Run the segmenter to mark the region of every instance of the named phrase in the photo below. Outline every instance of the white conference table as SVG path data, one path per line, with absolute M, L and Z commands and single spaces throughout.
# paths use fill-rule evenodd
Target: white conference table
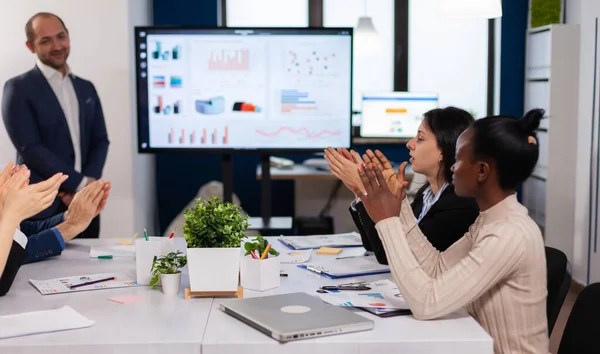
M 57 308 L 67 304 L 96 323 L 90 328 L 10 339 L 0 341 L 0 352 L 25 354 L 43 352 L 64 354 L 71 353 L 148 353 L 259 354 L 282 353 L 286 354 L 327 353 L 420 353 L 435 354 L 439 353 L 484 354 L 493 353 L 493 340 L 464 310 L 441 319 L 430 321 L 419 321 L 410 316 L 381 318 L 360 310 L 353 311 L 375 321 L 374 329 L 369 331 L 309 339 L 282 344 L 219 310 L 222 298 L 193 298 L 187 302 L 183 298 L 183 288 L 188 286 L 187 269 L 183 272 L 181 294 L 166 296 L 160 290 L 142 287 L 92 291 L 61 295 L 40 295 L 36 289 L 28 283 L 28 279 L 48 279 L 63 276 L 128 270 L 134 272 L 135 264 L 133 259 L 96 260 L 88 258 L 89 246 L 115 242 L 107 240 L 77 240 L 71 242 L 61 256 L 54 259 L 23 266 L 9 293 L 0 300 L 0 315 Z M 390 279 L 390 274 L 332 280 L 299 268 L 292 264 L 282 264 L 281 268 L 287 270 L 289 277 L 281 277 L 281 287 L 263 292 L 244 290 L 245 298 L 302 291 L 313 295 L 321 285 Z M 106 298 L 123 294 L 133 294 L 147 297 L 146 301 L 126 305 L 110 302 Z M 312 254 L 311 261 L 330 262 L 333 256 Z M 287 248 L 270 237 L 273 247 L 282 252 Z M 176 244 L 180 249 L 185 247 L 183 239 L 177 237 Z

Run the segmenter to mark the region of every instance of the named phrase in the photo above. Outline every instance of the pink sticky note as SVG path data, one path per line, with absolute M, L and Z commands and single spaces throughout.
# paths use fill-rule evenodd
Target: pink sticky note
M 146 298 L 144 297 L 132 295 L 123 295 L 119 296 L 110 298 L 107 298 L 108 301 L 111 301 L 123 304 L 129 304 L 146 300 Z

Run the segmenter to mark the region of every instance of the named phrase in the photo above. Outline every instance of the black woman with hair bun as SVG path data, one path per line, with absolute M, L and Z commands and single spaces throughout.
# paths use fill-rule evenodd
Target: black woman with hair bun
M 466 234 L 443 253 L 436 250 L 422 233 L 407 200 L 390 191 L 379 168 L 363 165 L 359 171 L 364 189 L 354 186 L 376 228 L 385 248 L 393 277 L 403 297 L 417 319 L 435 319 L 464 307 L 494 339 L 494 353 L 549 353 L 546 307 L 547 290 L 545 249 L 540 229 L 528 214 L 528 210 L 517 201 L 515 187 L 530 176 L 538 159 L 539 147 L 536 131 L 544 114 L 542 109 L 528 111 L 521 119 L 505 116 L 494 116 L 478 120 L 461 135 L 457 142 L 456 161 L 452 168 L 455 192 L 458 196 L 475 198 L 481 211 L 479 216 Z

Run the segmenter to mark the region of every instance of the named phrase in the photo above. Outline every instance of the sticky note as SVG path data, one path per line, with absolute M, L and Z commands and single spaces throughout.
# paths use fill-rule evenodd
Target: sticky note
M 317 250 L 316 254 L 323 254 L 336 255 L 342 252 L 344 250 L 341 248 L 334 248 L 326 247 L 322 247 L 318 250 Z
M 145 301 L 147 299 L 144 297 L 132 295 L 128 294 L 130 295 L 123 295 L 110 298 L 107 298 L 108 301 L 111 301 L 116 302 L 122 304 L 129 304 L 137 302 Z

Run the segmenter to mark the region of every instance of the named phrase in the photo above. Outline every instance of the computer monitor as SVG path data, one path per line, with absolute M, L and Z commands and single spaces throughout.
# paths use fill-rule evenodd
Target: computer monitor
M 135 27 L 138 124 L 138 150 L 142 152 L 233 150 L 278 151 L 321 151 L 328 146 L 351 147 L 352 28 L 189 28 Z
M 438 97 L 437 93 L 415 92 L 373 92 L 363 94 L 362 105 L 362 120 L 360 130 L 361 137 L 368 138 L 400 138 L 409 139 L 415 137 L 419 126 L 423 118 L 423 114 L 432 109 L 438 108 Z

